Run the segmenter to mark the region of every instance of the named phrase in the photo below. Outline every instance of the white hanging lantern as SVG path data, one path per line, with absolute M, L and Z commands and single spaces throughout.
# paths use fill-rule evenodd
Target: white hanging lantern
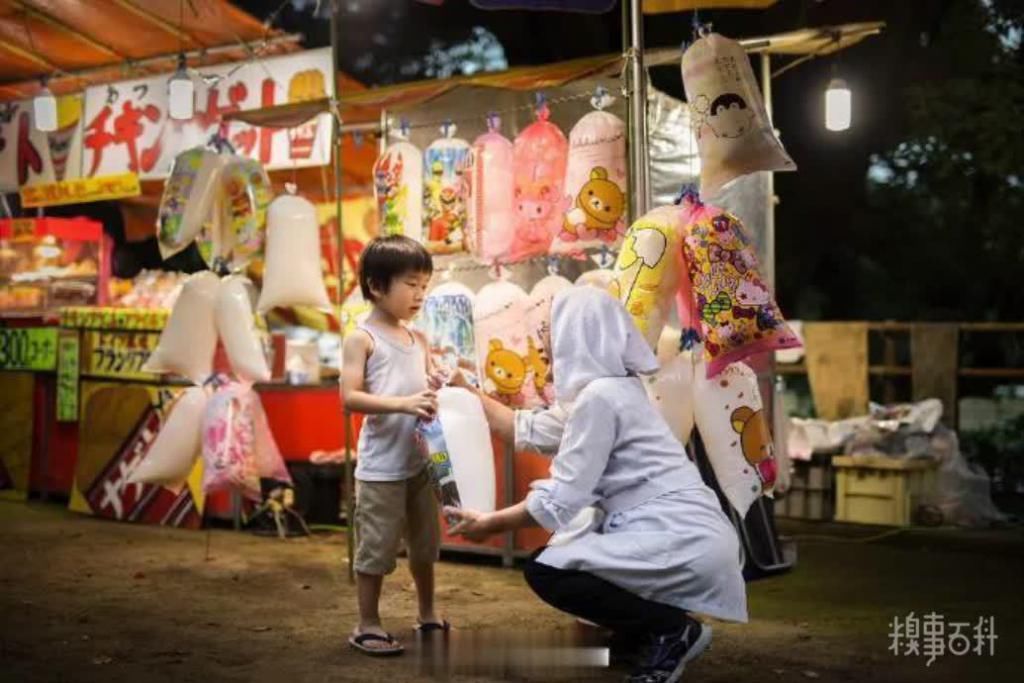
M 35 128 L 42 132 L 52 132 L 57 130 L 58 119 L 57 110 L 57 101 L 55 96 L 44 81 L 41 89 L 35 96 L 33 100 L 33 116 Z
M 852 115 L 852 93 L 844 80 L 834 77 L 829 83 L 825 93 L 825 124 L 827 129 L 831 131 L 844 131 L 850 128 Z
M 192 79 L 188 73 L 184 53 L 179 56 L 178 68 L 168 81 L 169 115 L 172 119 L 181 120 L 190 120 L 194 114 L 194 100 L 195 88 Z

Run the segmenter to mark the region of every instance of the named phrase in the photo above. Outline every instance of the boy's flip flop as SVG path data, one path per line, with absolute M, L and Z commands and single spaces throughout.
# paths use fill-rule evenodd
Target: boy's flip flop
M 439 631 L 447 633 L 451 630 L 451 625 L 446 619 L 439 623 L 437 622 L 418 622 L 413 629 L 419 633 L 429 633 Z
M 348 641 L 350 646 L 368 655 L 382 657 L 400 655 L 404 650 L 403 646 L 389 634 L 381 635 L 367 632 L 367 633 L 354 634 L 349 637 Z M 383 642 L 388 644 L 382 647 L 377 647 L 366 645 L 371 642 Z

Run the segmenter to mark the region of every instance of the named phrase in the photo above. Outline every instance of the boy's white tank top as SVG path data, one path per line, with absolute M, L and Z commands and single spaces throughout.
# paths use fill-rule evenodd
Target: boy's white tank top
M 399 481 L 416 475 L 425 465 L 425 460 L 416 447 L 415 436 L 416 416 L 401 413 L 365 415 L 358 443 L 358 460 L 355 475 L 361 481 Z M 365 322 L 357 326 L 371 336 L 375 346 L 367 360 L 364 381 L 367 392 L 376 396 L 407 396 L 424 391 L 427 387 L 426 352 L 415 336 L 408 332 L 409 344 L 400 344 L 370 324 Z

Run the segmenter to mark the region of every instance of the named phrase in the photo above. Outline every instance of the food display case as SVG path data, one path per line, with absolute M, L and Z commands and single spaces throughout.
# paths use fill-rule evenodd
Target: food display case
M 38 314 L 73 305 L 102 305 L 106 302 L 112 241 L 105 236 L 101 223 L 85 218 L 62 218 L 40 217 L 0 220 L 0 314 Z

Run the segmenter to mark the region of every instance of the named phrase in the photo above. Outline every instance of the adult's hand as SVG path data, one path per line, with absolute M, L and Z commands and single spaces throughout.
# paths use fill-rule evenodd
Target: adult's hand
M 496 532 L 491 514 L 468 509 L 446 506 L 443 511 L 446 517 L 452 525 L 449 529 L 450 535 L 461 535 L 469 540 L 477 542 L 485 540 Z

